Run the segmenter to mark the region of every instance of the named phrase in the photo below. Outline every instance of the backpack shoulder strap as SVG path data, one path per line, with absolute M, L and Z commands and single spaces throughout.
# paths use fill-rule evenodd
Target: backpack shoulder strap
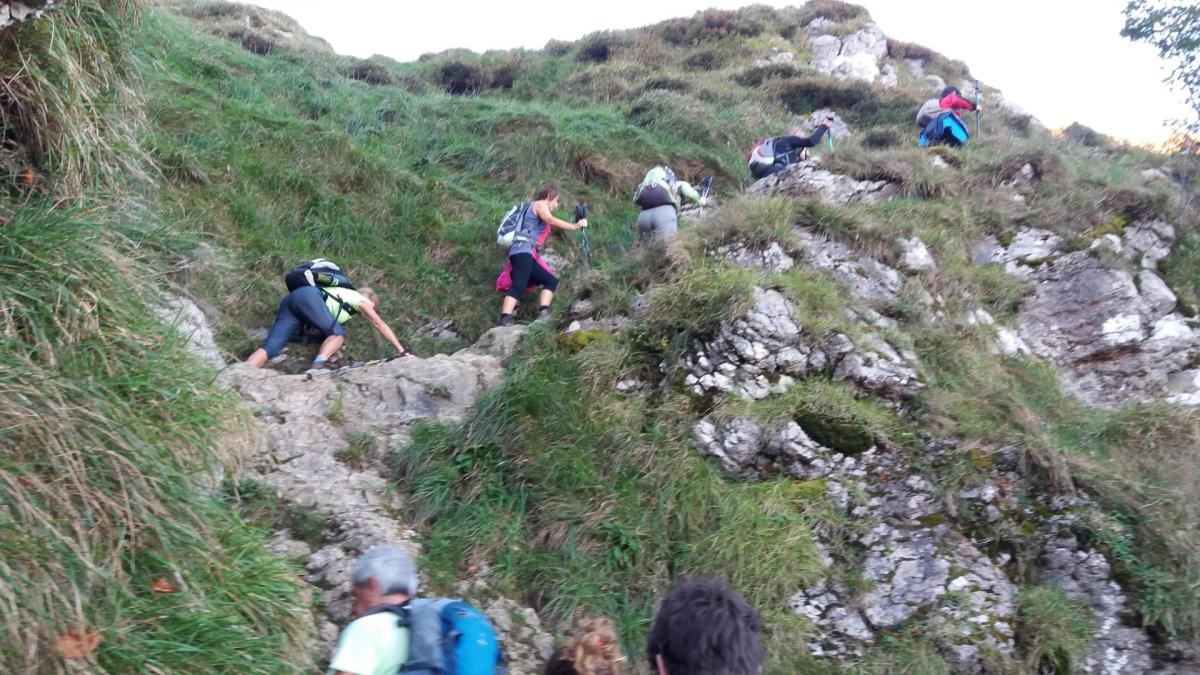
M 366 616 L 383 613 L 391 613 L 397 617 L 397 627 L 407 628 L 410 627 L 412 621 L 409 602 L 398 604 L 388 604 L 378 605 L 370 609 L 362 615 Z

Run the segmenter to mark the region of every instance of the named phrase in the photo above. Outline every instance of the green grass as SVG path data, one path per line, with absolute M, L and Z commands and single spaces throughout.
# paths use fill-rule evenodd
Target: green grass
M 1041 586 L 1022 589 L 1015 598 L 1021 630 L 1021 647 L 1027 667 L 1031 670 L 1065 675 L 1076 671 L 1090 640 L 1094 628 L 1088 608 L 1082 603 L 1067 596 L 1058 588 Z
M 598 373 L 600 359 L 588 362 L 589 350 L 606 348 L 594 342 L 575 355 L 558 347 L 547 333 L 531 336 L 500 388 L 489 393 L 460 428 L 425 426 L 417 429 L 413 444 L 395 457 L 399 486 L 409 496 L 410 514 L 425 533 L 424 566 L 442 586 L 451 583 L 456 572 L 472 562 L 491 560 L 495 577 L 504 588 L 525 598 L 553 621 L 566 620 L 581 608 L 611 617 L 619 624 L 628 652 L 634 654 L 650 620 L 656 595 L 682 573 L 723 573 L 758 608 L 780 607 L 788 595 L 820 574 L 809 528 L 815 523 L 789 480 L 737 485 L 724 479 L 718 469 L 689 449 L 691 403 L 673 395 L 654 407 L 609 393 L 620 368 Z M 588 378 L 607 377 L 607 386 L 590 386 Z
M 268 673 L 303 669 L 293 651 L 304 609 L 295 569 L 264 550 L 261 532 L 242 523 L 205 486 L 203 478 L 239 447 L 237 404 L 212 384 L 212 374 L 186 354 L 178 338 L 155 321 L 148 307 L 155 302 L 138 263 L 124 255 L 128 225 L 104 212 L 71 210 L 38 201 L 17 208 L 0 232 L 0 273 L 22 281 L 0 292 L 5 311 L 0 327 L 0 523 L 0 594 L 7 618 L 0 632 L 1 661 L 6 671 L 60 667 L 52 645 L 69 627 L 97 631 L 102 638 L 93 663 L 108 672 L 223 670 Z M 164 576 L 180 589 L 175 593 L 155 593 L 150 583 Z
M 138 119 L 137 101 L 127 87 L 129 34 L 138 21 L 135 0 L 81 0 L 61 5 L 47 20 L 24 21 L 6 29 L 0 45 L 0 63 L 6 72 L 4 100 L 0 103 L 0 126 L 7 140 L 0 152 L 0 188 L 12 193 L 56 194 L 80 201 L 86 189 L 99 185 L 111 190 L 122 190 L 125 179 L 142 177 L 142 155 L 133 136 Z

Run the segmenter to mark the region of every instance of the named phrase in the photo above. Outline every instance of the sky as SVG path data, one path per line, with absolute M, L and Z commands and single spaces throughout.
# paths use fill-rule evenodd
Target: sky
M 985 3 L 973 1 L 951 3 L 958 24 L 950 28 L 945 20 L 930 20 L 931 3 L 912 0 L 860 0 L 887 36 L 920 44 L 967 63 L 974 75 L 1053 129 L 1078 121 L 1104 133 L 1139 143 L 1159 143 L 1170 133 L 1164 122 L 1190 114 L 1183 95 L 1162 82 L 1168 71 L 1152 46 L 1132 42 L 1120 36 L 1126 0 L 995 0 Z M 327 39 L 337 52 L 364 58 L 377 53 L 406 62 L 422 54 L 460 47 L 480 51 L 521 47 L 539 49 L 550 39 L 573 40 L 593 31 L 638 27 L 712 7 L 730 9 L 753 3 L 745 1 L 691 0 L 647 4 L 644 0 L 605 0 L 601 2 L 552 2 L 545 0 L 510 0 L 506 2 L 408 2 L 393 0 L 339 0 L 337 11 L 331 11 L 329 0 L 249 0 L 254 4 L 285 12 L 299 21 L 309 33 Z M 759 4 L 782 7 L 798 1 L 760 0 Z

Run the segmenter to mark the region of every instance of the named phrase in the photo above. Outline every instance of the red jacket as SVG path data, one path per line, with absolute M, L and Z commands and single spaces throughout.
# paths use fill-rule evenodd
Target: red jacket
M 975 110 L 975 105 L 956 94 L 951 92 L 939 101 L 939 105 L 943 110 L 962 109 L 971 111 Z

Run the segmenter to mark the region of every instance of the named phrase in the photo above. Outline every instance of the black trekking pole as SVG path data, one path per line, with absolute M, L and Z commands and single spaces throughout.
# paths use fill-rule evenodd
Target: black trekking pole
M 587 237 L 587 227 L 581 228 L 581 257 L 585 262 L 586 266 L 592 266 L 590 248 Z M 587 218 L 588 209 L 586 204 L 577 204 L 575 211 L 575 222 L 578 223 L 579 221 Z
M 980 89 L 979 82 L 975 81 L 975 106 L 976 128 L 976 137 L 980 137 L 980 113 L 979 109 L 980 101 Z

